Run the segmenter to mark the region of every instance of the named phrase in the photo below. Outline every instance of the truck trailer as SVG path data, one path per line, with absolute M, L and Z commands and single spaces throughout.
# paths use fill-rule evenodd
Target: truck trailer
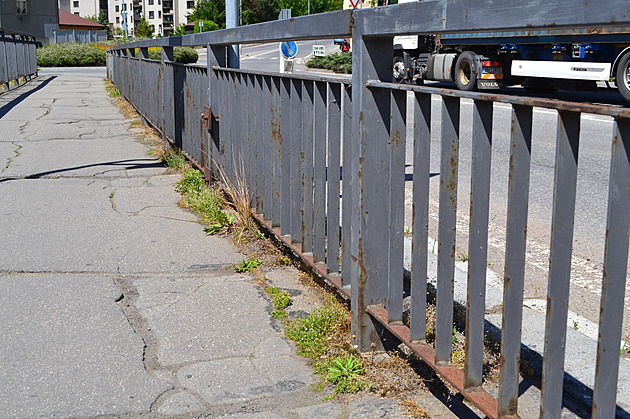
M 452 82 L 461 90 L 477 90 L 498 89 L 514 85 L 521 85 L 528 91 L 541 92 L 559 90 L 594 90 L 599 82 L 614 83 L 625 101 L 630 103 L 630 25 L 611 25 L 604 27 L 548 28 L 541 30 L 450 33 L 430 35 L 410 35 L 394 37 L 393 80 L 399 83 L 421 83 L 427 80 Z M 417 0 L 399 0 L 400 3 Z

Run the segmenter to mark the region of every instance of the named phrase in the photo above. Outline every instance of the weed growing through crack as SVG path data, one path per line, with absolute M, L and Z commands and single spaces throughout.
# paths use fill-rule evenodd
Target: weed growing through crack
M 271 296 L 274 307 L 277 310 L 283 310 L 290 305 L 291 301 L 291 295 L 286 291 L 274 286 L 275 287 L 269 287 L 264 290 Z
M 205 229 L 206 234 L 210 235 L 225 232 L 235 223 L 235 216 L 222 210 L 225 205 L 225 201 L 221 192 L 217 187 L 213 187 L 207 188 L 201 172 L 196 169 L 184 169 L 183 178 L 176 184 L 176 191 L 182 195 L 181 205 L 200 215 L 203 222 L 209 224 Z
M 329 358 L 319 364 L 315 369 L 326 378 L 326 380 L 335 385 L 335 390 L 337 394 L 353 393 L 357 393 L 364 389 L 368 384 L 360 378 L 364 374 L 365 368 L 361 360 L 357 357 L 353 355 L 348 355 L 333 358 Z
M 184 155 L 179 151 L 175 152 L 171 150 L 167 152 L 163 153 L 160 157 L 162 163 L 169 168 L 178 170 L 183 169 L 186 162 Z
M 329 347 L 335 333 L 343 328 L 345 324 L 349 322 L 348 317 L 342 308 L 338 305 L 333 304 L 321 307 L 312 312 L 309 316 L 294 320 L 289 321 L 286 326 L 285 335 L 288 339 L 295 341 L 299 354 L 313 360 L 317 360 L 328 352 Z
M 261 265 L 262 265 L 262 261 L 260 259 L 256 258 L 250 258 L 252 259 L 245 260 L 241 260 L 234 268 L 235 272 L 240 273 L 247 273 L 257 268 Z
M 108 81 L 107 80 L 105 87 L 106 90 L 109 94 L 109 96 L 114 98 L 122 96 L 120 91 L 115 85 Z

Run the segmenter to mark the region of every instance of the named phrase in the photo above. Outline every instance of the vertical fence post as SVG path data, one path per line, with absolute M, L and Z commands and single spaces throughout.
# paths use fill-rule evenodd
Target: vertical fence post
M 452 347 L 454 293 L 454 270 L 456 242 L 456 229 L 459 141 L 459 119 L 460 103 L 458 98 L 442 97 L 442 116 L 441 151 L 439 202 L 438 243 L 437 288 L 436 306 L 435 359 L 436 363 L 450 363 L 451 359 Z
M 413 104 L 414 126 L 413 190 L 412 253 L 412 268 L 410 314 L 410 340 L 415 341 L 426 341 L 427 268 L 428 258 L 428 211 L 430 167 L 431 119 L 431 94 L 415 94 Z
M 149 58 L 148 47 L 139 47 L 139 60 L 137 64 L 139 65 L 139 70 L 138 72 L 140 81 L 139 82 L 139 86 L 141 117 L 142 122 L 145 124 L 147 123 L 148 109 L 149 104 L 147 98 L 149 86 L 151 86 L 147 79 L 147 74 L 144 60 L 146 60 Z
M 207 61 L 208 93 L 207 102 L 213 114 L 208 116 L 211 118 L 210 123 L 210 147 L 207 148 L 208 157 L 207 162 L 204 167 L 209 169 L 213 178 L 217 181 L 220 177 L 217 164 L 220 162 L 220 149 L 219 134 L 221 127 L 222 118 L 228 117 L 219 113 L 221 97 L 221 92 L 218 74 L 214 67 L 225 67 L 227 63 L 226 52 L 226 47 L 207 44 Z
M 173 77 L 169 77 L 171 72 L 167 70 L 167 61 L 173 61 L 173 47 L 162 47 L 160 58 L 161 70 L 163 75 L 162 94 L 162 112 L 163 140 L 171 133 L 169 128 L 172 127 L 174 115 L 172 113 L 173 107 L 173 103 L 171 102 L 174 85 L 174 81 Z
M 623 316 L 629 242 L 628 231 L 630 227 L 630 220 L 628 216 L 628 208 L 630 204 L 630 123 L 629 119 L 617 118 L 615 123 L 609 182 L 608 207 L 601 302 L 600 311 L 599 334 L 592 417 L 597 419 L 614 417 L 618 381 L 619 355 Z
M 508 192 L 505 263 L 501 341 L 501 360 L 499 398 L 499 416 L 517 415 L 520 354 L 524 283 L 529 184 L 531 153 L 532 123 L 533 107 L 521 105 L 513 105 L 512 120 L 512 130 Z
M 353 244 L 352 226 L 358 224 L 352 221 L 354 216 L 357 212 L 353 211 L 354 193 L 356 182 L 354 178 L 354 168 L 358 165 L 353 154 L 352 141 L 352 133 L 353 127 L 351 94 L 352 90 L 350 84 L 344 84 L 342 87 L 342 194 L 342 222 L 341 245 L 341 265 L 342 285 L 345 287 L 350 285 L 354 262 L 353 262 L 351 249 Z
M 541 418 L 555 418 L 561 415 L 566 336 L 571 270 L 571 263 L 578 163 L 578 153 L 580 129 L 580 112 L 559 111 L 556 143 L 556 157 L 550 252 L 549 262 L 546 321 L 542 379 Z
M 473 112 L 473 126 L 470 203 L 469 246 L 468 254 L 469 258 L 467 281 L 466 334 L 465 357 L 465 387 L 471 387 L 481 386 L 483 378 L 484 322 L 486 285 L 488 224 L 492 142 L 493 103 L 475 100 Z
M 362 23 L 357 21 L 353 35 L 353 116 L 354 126 L 352 143 L 353 153 L 358 154 L 357 180 L 359 211 L 357 230 L 358 248 L 353 250 L 352 257 L 358 261 L 358 269 L 352 272 L 351 280 L 352 294 L 352 340 L 361 352 L 380 344 L 371 320 L 365 309 L 371 305 L 384 303 L 387 297 L 387 248 L 388 244 L 382 240 L 388 236 L 388 226 L 384 221 L 388 219 L 387 206 L 389 188 L 385 179 L 389 161 L 386 145 L 389 132 L 390 92 L 383 89 L 368 89 L 366 85 L 367 80 L 379 79 L 385 81 L 391 80 L 392 37 L 374 38 L 364 38 L 361 31 Z

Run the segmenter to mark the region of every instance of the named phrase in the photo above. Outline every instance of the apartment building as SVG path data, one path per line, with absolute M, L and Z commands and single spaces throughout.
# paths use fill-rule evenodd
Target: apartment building
M 186 15 L 191 12 L 195 4 L 195 0 L 109 0 L 108 9 L 109 20 L 115 28 L 125 29 L 123 25 L 126 21 L 128 36 L 132 36 L 140 21 L 143 18 L 148 22 L 156 35 L 169 36 L 178 25 L 187 23 Z
M 56 2 L 43 1 L 37 0 L 4 0 L 0 2 L 0 30 L 10 33 L 21 34 L 26 34 L 34 37 L 43 44 L 47 44 L 53 36 L 54 31 L 59 29 L 59 11 Z
M 59 0 L 59 7 L 60 9 L 78 16 L 85 18 L 99 15 L 101 8 L 100 0 Z

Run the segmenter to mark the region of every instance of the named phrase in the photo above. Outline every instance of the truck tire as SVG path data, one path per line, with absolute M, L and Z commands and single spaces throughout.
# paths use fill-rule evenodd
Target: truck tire
M 477 85 L 477 64 L 476 66 L 477 57 L 475 53 L 471 51 L 465 51 L 458 57 L 455 68 L 454 77 L 456 86 L 459 90 L 470 91 L 475 90 Z
M 621 59 L 617 68 L 616 73 L 616 84 L 621 95 L 626 102 L 630 102 L 630 53 L 626 53 Z
M 405 83 L 405 69 L 403 57 L 399 55 L 395 55 L 393 59 L 393 81 L 396 83 Z

